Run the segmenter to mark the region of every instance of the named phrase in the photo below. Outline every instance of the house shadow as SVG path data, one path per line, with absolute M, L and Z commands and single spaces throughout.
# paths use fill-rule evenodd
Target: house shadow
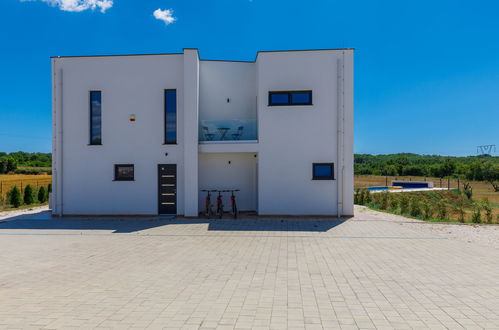
M 36 213 L 14 216 L 0 220 L 0 231 L 5 230 L 64 230 L 87 231 L 112 231 L 112 233 L 132 233 L 162 227 L 166 227 L 174 225 L 206 224 L 208 231 L 258 231 L 311 232 L 326 232 L 348 220 L 347 218 L 317 218 L 273 217 L 244 216 L 237 219 L 231 219 L 228 215 L 222 219 L 191 218 L 175 217 L 135 217 L 131 216 L 121 217 L 53 217 L 49 210 Z

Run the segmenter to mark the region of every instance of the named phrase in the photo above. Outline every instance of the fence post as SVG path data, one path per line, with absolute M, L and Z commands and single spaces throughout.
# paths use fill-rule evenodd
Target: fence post
M 385 186 L 388 186 L 388 178 L 386 175 L 385 180 Z
M 458 186 L 458 190 L 460 190 L 460 181 L 458 177 L 457 182 Z
M 450 190 L 450 177 L 448 177 L 448 190 Z
M 440 178 L 440 188 L 442 188 L 442 178 Z

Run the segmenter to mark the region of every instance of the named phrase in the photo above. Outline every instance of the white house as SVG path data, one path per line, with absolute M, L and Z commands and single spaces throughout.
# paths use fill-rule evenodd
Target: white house
M 240 189 L 237 195 L 239 210 L 255 211 L 260 215 L 353 215 L 353 49 L 286 51 L 261 51 L 252 62 L 201 60 L 196 49 L 184 49 L 183 53 L 149 55 L 52 57 L 53 93 L 53 214 L 58 215 L 143 215 L 176 214 L 195 218 L 204 209 L 205 189 Z M 224 194 L 225 206 L 229 205 L 229 194 Z

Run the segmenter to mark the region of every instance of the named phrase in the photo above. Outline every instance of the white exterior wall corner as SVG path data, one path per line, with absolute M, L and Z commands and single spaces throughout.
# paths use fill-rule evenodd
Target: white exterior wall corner
M 347 214 L 353 211 L 353 200 L 349 197 L 353 192 L 353 181 L 348 178 L 353 158 L 347 155 L 352 149 L 352 145 L 346 143 L 343 147 L 344 170 L 339 172 L 337 168 L 338 160 L 338 111 L 338 60 L 342 61 L 345 54 L 341 51 L 327 51 L 259 53 L 257 63 L 259 155 L 258 184 L 258 210 L 260 215 L 304 215 L 328 215 Z M 313 90 L 313 106 L 290 106 L 268 107 L 268 92 L 281 90 Z M 343 173 L 342 193 L 343 197 L 342 210 L 338 211 L 338 180 L 312 180 L 312 163 L 334 162 L 337 175 Z M 353 97 L 353 92 L 347 82 L 352 82 L 352 71 L 349 63 L 344 70 L 345 83 L 344 88 L 344 107 L 345 113 L 353 111 L 353 103 L 349 98 Z M 344 117 L 344 142 L 352 135 L 351 113 Z
M 196 217 L 199 215 L 198 208 L 198 192 L 199 188 L 198 179 L 199 172 L 198 163 L 198 144 L 199 138 L 198 134 L 199 112 L 199 58 L 197 50 L 193 49 L 185 49 L 184 53 L 184 145 L 184 183 L 185 187 L 184 194 L 185 205 L 184 210 L 184 216 L 189 217 Z
M 344 108 L 344 137 L 343 141 L 344 147 L 343 191 L 343 207 L 342 216 L 354 216 L 354 204 L 353 200 L 354 188 L 354 109 L 354 50 L 343 50 L 343 57 L 344 77 L 343 81 L 344 87 L 344 96 L 343 100 Z

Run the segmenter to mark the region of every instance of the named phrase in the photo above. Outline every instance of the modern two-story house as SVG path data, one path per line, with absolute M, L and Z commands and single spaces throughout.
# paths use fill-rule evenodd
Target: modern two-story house
M 316 215 L 339 216 L 353 214 L 353 49 L 344 49 L 259 52 L 253 62 L 201 60 L 196 49 L 184 49 L 183 53 L 148 55 L 52 57 L 53 101 L 53 180 L 52 211 L 54 215 L 155 215 L 170 214 L 196 218 L 204 208 L 205 189 L 236 189 L 240 211 L 253 211 L 260 215 Z M 229 206 L 229 194 L 224 194 L 225 204 Z

